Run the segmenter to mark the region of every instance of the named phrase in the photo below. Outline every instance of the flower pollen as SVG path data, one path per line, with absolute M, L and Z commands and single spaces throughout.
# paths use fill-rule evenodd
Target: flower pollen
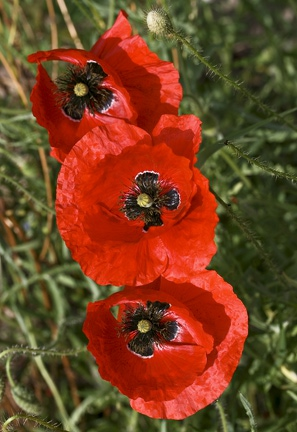
M 153 171 L 145 171 L 137 174 L 130 189 L 121 196 L 120 199 L 123 204 L 120 209 L 129 220 L 141 220 L 145 223 L 143 229 L 146 233 L 151 226 L 163 226 L 162 215 L 163 208 L 170 210 L 176 210 L 180 204 L 180 195 L 176 188 L 172 186 L 169 182 L 163 181 L 159 179 L 160 174 Z

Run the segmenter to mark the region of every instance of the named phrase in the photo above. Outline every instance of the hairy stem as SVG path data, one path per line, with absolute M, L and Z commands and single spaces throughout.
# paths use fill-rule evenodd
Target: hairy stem
M 34 356 L 44 355 L 53 356 L 74 356 L 80 353 L 85 351 L 86 349 L 87 348 L 83 347 L 73 350 L 64 350 L 59 351 L 49 350 L 42 348 L 35 348 L 16 346 L 14 347 L 8 348 L 0 353 L 0 359 L 1 359 L 7 356 L 12 356 L 15 354 L 28 354 Z
M 296 182 L 297 180 L 297 175 L 292 174 L 277 170 L 269 166 L 265 163 L 258 160 L 260 159 L 256 158 L 253 158 L 248 156 L 248 154 L 243 151 L 238 147 L 233 144 L 232 142 L 226 140 L 225 144 L 231 149 L 232 149 L 236 156 L 241 157 L 245 159 L 252 165 L 256 166 L 266 172 L 277 177 L 284 178 L 290 181 L 292 181 Z
M 220 420 L 221 426 L 223 432 L 228 432 L 228 427 L 225 413 L 221 403 L 220 403 L 218 399 L 216 402 L 216 407 L 218 411 Z
M 169 37 L 179 42 L 188 49 L 190 53 L 212 72 L 213 74 L 217 76 L 221 79 L 227 84 L 231 86 L 243 96 L 255 104 L 261 110 L 265 113 L 276 119 L 281 123 L 285 124 L 293 130 L 297 132 L 297 127 L 285 119 L 280 115 L 265 104 L 257 97 L 251 93 L 240 83 L 233 80 L 228 76 L 221 72 L 219 68 L 213 65 L 195 48 L 191 44 L 187 39 L 174 30 L 169 33 Z
M 2 430 L 3 432 L 7 432 L 11 431 L 10 427 L 8 425 L 14 421 L 17 421 L 21 419 L 25 422 L 27 421 L 31 421 L 35 423 L 38 425 L 45 427 L 46 429 L 53 430 L 59 432 L 69 432 L 68 430 L 62 429 L 56 425 L 55 425 L 37 417 L 25 414 L 16 414 L 5 421 L 2 426 Z
M 3 180 L 4 180 L 10 183 L 17 189 L 21 191 L 25 196 L 31 200 L 40 207 L 47 211 L 49 213 L 55 214 L 55 210 L 49 207 L 45 204 L 40 201 L 36 198 L 20 184 L 17 182 L 12 178 L 0 172 L 0 179 L 2 176 Z
M 261 241 L 259 241 L 255 233 L 250 229 L 246 220 L 245 220 L 230 208 L 230 206 L 221 199 L 212 188 L 211 191 L 215 196 L 217 200 L 224 208 L 233 221 L 238 225 L 243 232 L 247 238 L 253 245 L 275 277 L 282 286 L 287 288 L 288 286 L 286 281 L 282 274 L 273 262 L 269 254 L 265 250 L 262 245 Z

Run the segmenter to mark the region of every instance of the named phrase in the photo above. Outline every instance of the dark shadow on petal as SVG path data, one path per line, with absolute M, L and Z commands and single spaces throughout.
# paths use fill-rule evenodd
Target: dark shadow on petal
M 173 104 L 160 101 L 165 98 L 161 94 L 161 89 L 163 90 L 167 87 L 172 86 L 171 92 L 167 89 L 166 99 L 170 93 L 173 95 L 176 87 L 179 87 L 178 78 L 175 74 L 177 73 L 171 64 L 167 67 L 165 62 L 159 59 L 160 66 L 154 66 L 154 73 L 148 72 L 148 67 L 151 68 L 152 66 L 142 66 L 134 62 L 129 56 L 133 57 L 133 53 L 128 54 L 125 50 L 118 46 L 115 51 L 117 55 L 103 57 L 105 61 L 109 63 L 117 73 L 120 78 L 123 85 L 129 93 L 132 104 L 138 112 L 137 125 L 147 131 L 151 131 L 157 123 L 162 114 L 177 114 L 177 107 L 178 103 Z M 138 59 L 142 50 L 144 60 L 149 50 L 142 45 L 136 50 Z M 160 76 L 167 78 L 162 83 Z M 108 41 L 113 44 L 116 42 L 111 39 Z M 167 76 L 172 75 L 172 79 L 168 80 Z M 156 65 L 157 58 L 153 61 Z M 127 48 L 129 52 L 132 51 Z
M 214 349 L 208 356 L 207 364 L 205 369 L 212 366 L 217 357 L 217 351 L 216 347 L 224 340 L 229 330 L 231 324 L 231 320 L 225 311 L 225 306 L 215 301 L 211 293 L 200 288 L 196 288 L 197 292 L 197 297 L 199 296 L 198 302 L 191 302 L 191 306 L 190 308 L 196 319 L 202 323 L 204 331 L 214 337 Z

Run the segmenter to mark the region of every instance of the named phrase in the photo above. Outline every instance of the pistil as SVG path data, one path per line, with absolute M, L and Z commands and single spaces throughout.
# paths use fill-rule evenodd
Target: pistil
M 138 195 L 137 199 L 137 203 L 140 207 L 147 208 L 151 207 L 153 204 L 153 200 L 149 195 L 145 193 L 142 193 Z
M 137 327 L 140 333 L 146 333 L 151 330 L 152 326 L 151 322 L 149 320 L 143 319 L 138 322 Z
M 87 85 L 83 83 L 78 83 L 74 86 L 74 90 L 73 90 L 76 96 L 82 97 L 87 95 L 89 91 L 89 89 Z

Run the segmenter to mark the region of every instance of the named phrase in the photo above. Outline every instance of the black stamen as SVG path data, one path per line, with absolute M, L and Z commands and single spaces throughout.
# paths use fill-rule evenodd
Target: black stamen
M 164 321 L 164 317 L 166 317 L 166 311 L 170 308 L 170 304 L 157 301 L 154 302 L 148 301 L 146 307 L 140 304 L 135 308 L 129 306 L 125 309 L 120 326 L 120 332 L 128 339 L 130 339 L 127 345 L 130 350 L 141 357 L 147 358 L 153 356 L 155 345 L 159 346 L 174 339 L 178 332 L 178 325 L 176 321 Z
M 58 77 L 56 81 L 57 87 L 57 102 L 62 108 L 65 114 L 75 120 L 81 120 L 87 107 L 93 115 L 97 112 L 105 112 L 111 105 L 114 99 L 112 91 L 102 86 L 104 79 L 107 75 L 99 64 L 90 60 L 84 67 L 73 65 L 68 66 L 66 72 Z
M 162 215 L 162 208 L 164 207 L 169 210 L 173 210 L 177 209 L 180 203 L 180 196 L 176 188 L 159 180 L 159 174 L 152 171 L 145 171 L 136 175 L 132 186 L 129 191 L 124 194 L 121 198 L 123 205 L 121 209 L 129 220 L 141 219 L 144 223 L 144 231 L 148 231 L 151 226 L 163 226 Z
M 180 202 L 180 198 L 179 194 L 176 189 L 172 189 L 164 195 L 164 206 L 168 209 L 170 210 L 174 210 L 178 208 Z
M 136 354 L 140 355 L 142 357 L 152 357 L 153 355 L 153 339 L 149 337 L 146 334 L 138 333 L 128 344 L 129 349 Z

